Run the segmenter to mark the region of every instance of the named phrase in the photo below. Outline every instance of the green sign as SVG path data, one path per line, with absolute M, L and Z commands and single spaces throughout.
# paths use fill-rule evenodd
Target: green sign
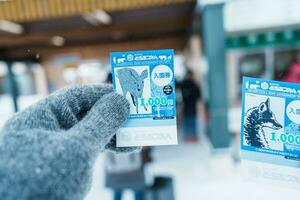
M 226 47 L 229 48 L 241 48 L 258 47 L 271 46 L 278 45 L 282 45 L 295 44 L 300 43 L 300 29 L 295 29 L 297 30 L 290 30 L 274 31 L 259 33 L 251 33 L 246 35 L 228 36 L 226 42 Z

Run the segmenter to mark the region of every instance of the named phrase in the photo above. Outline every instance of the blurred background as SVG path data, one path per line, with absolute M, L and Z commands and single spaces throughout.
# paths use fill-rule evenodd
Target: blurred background
M 109 61 L 109 53 L 113 51 L 147 50 L 152 49 L 175 49 L 175 67 L 178 129 L 180 144 L 175 146 L 145 148 L 143 153 L 131 157 L 100 154 L 94 169 L 93 185 L 85 200 L 110 199 L 149 199 L 159 200 L 242 199 L 296 199 L 300 192 L 285 185 L 286 179 L 272 176 L 263 176 L 270 182 L 259 185 L 256 181 L 243 180 L 243 166 L 240 162 L 239 147 L 239 139 L 241 108 L 241 86 L 242 76 L 258 77 L 300 83 L 300 0 L 134 0 L 0 0 L 0 127 L 15 113 L 23 109 L 56 90 L 69 85 L 110 82 L 109 74 L 111 69 Z M 296 176 L 295 183 L 299 186 L 300 176 Z M 119 184 L 124 181 L 132 180 L 131 184 Z M 256 176 L 262 171 L 254 171 Z

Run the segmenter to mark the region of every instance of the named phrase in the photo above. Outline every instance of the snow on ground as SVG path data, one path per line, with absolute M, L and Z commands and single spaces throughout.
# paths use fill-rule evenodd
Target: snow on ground
M 230 151 L 226 151 L 215 153 L 211 150 L 207 142 L 204 141 L 200 144 L 193 145 L 183 144 L 176 146 L 156 147 L 153 152 L 154 160 L 150 168 L 153 175 L 158 175 L 173 176 L 174 182 L 176 200 L 262 200 L 268 199 L 277 200 L 287 199 L 292 200 L 299 199 L 300 189 L 300 182 L 293 188 L 282 182 L 269 180 L 267 184 L 261 182 L 259 183 L 254 179 L 250 181 L 244 174 L 244 170 L 245 166 L 240 163 L 235 163 L 232 158 Z M 100 199 L 111 200 L 111 192 L 103 187 L 104 168 L 103 155 L 100 155 L 95 168 L 95 174 L 92 189 L 85 200 L 95 200 Z M 127 191 L 124 200 L 131 200 L 132 196 L 131 192 Z M 294 171 L 296 176 L 300 174 L 299 171 Z

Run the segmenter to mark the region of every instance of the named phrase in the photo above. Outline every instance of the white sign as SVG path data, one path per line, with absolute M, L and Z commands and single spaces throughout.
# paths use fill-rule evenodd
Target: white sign
M 260 29 L 281 27 L 284 26 L 300 25 L 300 0 L 237 0 L 235 1 L 230 1 L 225 4 L 224 11 L 224 24 L 226 32 L 234 32 L 254 30 Z

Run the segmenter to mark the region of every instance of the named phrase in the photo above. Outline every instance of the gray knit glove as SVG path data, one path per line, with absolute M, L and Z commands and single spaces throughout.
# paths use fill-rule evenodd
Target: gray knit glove
M 127 101 L 124 97 L 113 92 L 111 86 L 77 86 L 61 90 L 23 111 L 17 114 L 7 122 L 0 134 L 0 200 L 82 200 L 90 187 L 91 179 L 91 170 L 98 153 L 103 150 L 107 149 L 115 151 L 132 151 L 132 148 L 115 148 L 115 133 L 120 126 L 126 119 L 129 112 L 129 105 Z

